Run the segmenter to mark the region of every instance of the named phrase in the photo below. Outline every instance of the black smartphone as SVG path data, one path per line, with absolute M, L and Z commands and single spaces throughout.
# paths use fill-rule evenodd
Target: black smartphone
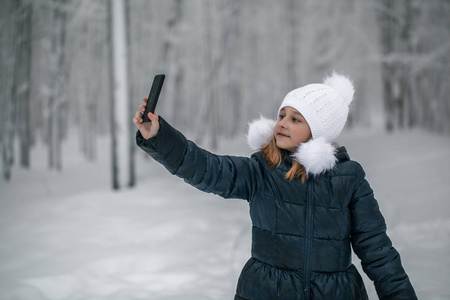
M 145 111 L 143 115 L 143 122 L 150 122 L 150 118 L 149 120 L 148 115 L 149 112 L 154 113 L 159 97 L 162 87 L 164 82 L 165 76 L 164 74 L 160 74 L 155 76 L 150 90 L 147 102 L 145 107 Z

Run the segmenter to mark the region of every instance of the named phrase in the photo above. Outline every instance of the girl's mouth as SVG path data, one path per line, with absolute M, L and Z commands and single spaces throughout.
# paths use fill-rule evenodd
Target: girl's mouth
M 289 136 L 280 132 L 278 132 L 277 135 L 279 137 L 289 137 Z

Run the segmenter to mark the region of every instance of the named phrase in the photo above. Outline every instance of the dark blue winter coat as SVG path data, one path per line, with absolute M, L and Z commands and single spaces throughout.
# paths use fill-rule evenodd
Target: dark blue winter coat
M 407 300 L 417 299 L 410 281 L 401 264 L 400 257 L 386 234 L 386 225 L 363 170 L 359 164 L 350 160 L 344 146 L 337 149 L 338 162 L 333 169 L 319 176 L 312 176 L 303 184 L 298 180 L 288 181 L 284 176 L 293 163 L 288 159 L 275 169 L 270 168 L 260 152 L 253 154 L 251 158 L 215 155 L 197 146 L 160 118 L 160 130 L 156 137 L 146 140 L 137 132 L 137 145 L 167 168 L 169 172 L 182 178 L 188 183 L 203 191 L 217 194 L 223 197 L 244 199 L 249 202 L 252 225 L 252 256 L 243 268 L 238 283 L 235 299 L 270 300 L 280 299 L 351 300 L 368 299 L 362 279 L 351 260 L 351 246 L 362 262 L 363 269 L 374 283 L 380 299 Z

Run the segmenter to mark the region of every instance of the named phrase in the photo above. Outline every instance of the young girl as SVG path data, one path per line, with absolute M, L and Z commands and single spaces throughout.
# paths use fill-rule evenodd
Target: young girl
M 351 260 L 351 246 L 361 260 L 364 271 L 374 283 L 380 299 L 417 299 L 413 288 L 402 266 L 399 255 L 386 234 L 386 225 L 362 168 L 357 162 L 351 160 L 344 147 L 334 148 L 333 143 L 339 135 L 346 121 L 350 104 L 354 94 L 353 84 L 347 77 L 334 73 L 321 84 L 310 84 L 292 91 L 285 97 L 279 109 L 277 122 L 262 118 L 249 124 L 248 141 L 252 149 L 259 150 L 249 158 L 215 155 L 197 146 L 172 127 L 162 118 L 149 112 L 150 123 L 142 123 L 143 104 L 132 120 L 138 128 L 136 139 L 138 146 L 163 165 L 173 174 L 183 178 L 188 183 L 203 191 L 217 194 L 225 198 L 241 198 L 249 202 L 252 225 L 252 244 L 251 257 L 244 267 L 238 281 L 235 299 L 269 300 L 280 299 L 355 300 L 368 299 L 362 279 Z

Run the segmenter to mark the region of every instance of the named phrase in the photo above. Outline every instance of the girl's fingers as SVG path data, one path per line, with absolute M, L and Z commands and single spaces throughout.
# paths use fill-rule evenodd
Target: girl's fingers
M 135 113 L 135 115 L 134 119 L 140 123 L 142 123 L 142 115 L 139 111 Z
M 149 115 L 149 119 L 153 122 L 158 122 L 158 114 L 157 116 L 156 111 L 154 114 L 150 112 L 149 111 L 148 117 Z
M 148 101 L 147 97 L 143 97 L 144 104 L 145 103 L 147 103 L 147 99 Z
M 138 128 L 140 124 L 140 123 L 138 119 L 135 117 L 133 118 L 133 122 Z

